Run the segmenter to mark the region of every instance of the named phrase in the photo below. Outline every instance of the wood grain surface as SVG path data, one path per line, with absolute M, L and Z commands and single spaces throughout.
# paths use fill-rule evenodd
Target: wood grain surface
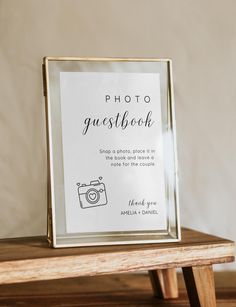
M 182 229 L 182 241 L 177 243 L 132 245 L 118 246 L 56 249 L 49 248 L 45 237 L 39 237 L 20 239 L 0 240 L 0 283 L 11 283 L 74 277 L 83 276 L 90 276 L 138 271 L 205 265 L 234 261 L 234 242 L 188 229 Z
M 49 281 L 43 281 L 18 284 L 0 285 L 0 306 L 44 306 L 81 306 L 85 307 L 98 306 L 102 307 L 119 306 L 141 306 L 146 307 L 150 306 L 171 307 L 189 307 L 188 299 L 182 275 L 178 273 L 179 294 L 178 298 L 166 301 L 154 297 L 149 277 L 147 273 L 143 274 L 118 274 L 106 276 L 82 277 L 71 279 L 65 279 Z M 236 307 L 236 272 L 216 272 L 215 276 L 217 307 Z

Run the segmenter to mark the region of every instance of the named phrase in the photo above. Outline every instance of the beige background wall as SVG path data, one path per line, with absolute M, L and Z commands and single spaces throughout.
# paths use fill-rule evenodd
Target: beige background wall
M 180 198 L 182 225 L 209 232 L 236 240 L 236 157 L 236 85 L 236 25 L 235 20 L 236 0 L 217 1 L 165 0 L 45 0 L 1 0 L 0 5 L 0 91 L 1 95 L 0 124 L 0 237 L 28 236 L 42 234 L 46 232 L 46 161 L 44 105 L 42 93 L 41 66 L 43 55 L 75 56 L 168 57 L 173 59 L 180 174 Z M 224 268 L 236 268 L 235 264 Z

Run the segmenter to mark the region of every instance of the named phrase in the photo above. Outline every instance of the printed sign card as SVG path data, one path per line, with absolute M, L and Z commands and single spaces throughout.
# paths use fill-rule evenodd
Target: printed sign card
M 166 217 L 164 170 L 163 159 L 162 129 L 160 95 L 160 74 L 134 73 L 61 72 L 60 77 L 62 124 L 66 212 L 66 224 L 68 233 L 85 232 L 124 231 L 143 230 L 166 229 L 167 224 Z M 80 216 L 81 222 L 77 223 Z
M 129 66 L 127 62 L 115 61 L 116 69 L 110 67 L 110 60 L 92 61 L 80 59 L 73 68 L 68 69 L 75 60 L 51 60 L 47 58 L 47 83 L 50 90 L 50 83 L 54 85 L 47 100 L 49 127 L 48 132 L 49 144 L 51 135 L 56 134 L 59 141 L 56 148 L 52 148 L 49 155 L 51 170 L 51 187 L 54 193 L 49 206 L 52 212 L 52 240 L 55 247 L 62 245 L 70 246 L 79 245 L 113 244 L 170 240 L 179 240 L 176 195 L 176 160 L 174 141 L 173 121 L 167 122 L 173 115 L 173 102 L 168 91 L 169 79 L 168 62 L 138 62 Z M 61 116 L 52 116 L 53 109 L 58 109 Z M 169 136 L 171 131 L 172 138 L 165 139 L 165 134 Z M 167 162 L 165 157 L 174 160 Z M 175 210 L 171 217 L 170 210 Z M 171 148 L 173 152 L 165 152 Z M 172 144 L 167 148 L 171 140 Z M 60 153 L 56 152 L 61 148 Z

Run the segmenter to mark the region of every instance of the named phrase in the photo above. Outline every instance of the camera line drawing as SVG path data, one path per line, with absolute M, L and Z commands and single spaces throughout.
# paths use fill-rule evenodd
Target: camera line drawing
M 94 180 L 89 182 L 91 183 L 87 184 L 83 184 L 77 183 L 78 188 L 78 192 L 80 207 L 83 209 L 107 205 L 107 197 L 105 184 L 103 182 L 99 182 L 102 180 L 102 177 L 99 177 L 99 180 Z

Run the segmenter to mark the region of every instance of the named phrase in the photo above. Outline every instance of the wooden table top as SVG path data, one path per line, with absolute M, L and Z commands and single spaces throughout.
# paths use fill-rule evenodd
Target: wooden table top
M 6 283 L 56 279 L 83 276 L 89 276 L 118 273 L 134 271 L 138 271 L 191 266 L 230 262 L 234 260 L 234 242 L 225 239 L 188 229 L 182 228 L 182 238 L 181 242 L 175 243 L 168 243 L 129 245 L 89 247 L 81 247 L 57 249 L 49 248 L 45 237 L 39 237 L 8 239 L 0 240 L 0 283 Z

